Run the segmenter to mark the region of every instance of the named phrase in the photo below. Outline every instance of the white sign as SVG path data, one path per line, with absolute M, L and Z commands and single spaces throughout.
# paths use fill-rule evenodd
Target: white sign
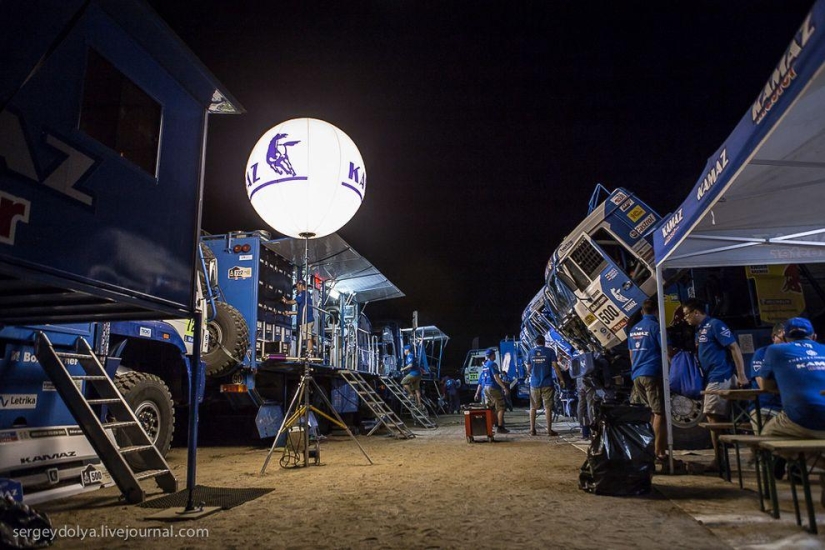
M 0 394 L 0 410 L 17 409 L 35 409 L 37 404 L 37 394 Z

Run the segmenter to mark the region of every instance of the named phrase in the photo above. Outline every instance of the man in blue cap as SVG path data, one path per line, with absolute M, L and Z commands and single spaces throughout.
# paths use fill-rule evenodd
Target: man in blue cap
M 479 378 L 479 382 L 475 396 L 475 400 L 479 400 L 481 391 L 484 396 L 486 404 L 495 406 L 497 417 L 497 433 L 509 433 L 509 430 L 505 428 L 504 423 L 505 403 L 504 394 L 509 393 L 509 388 L 502 380 L 498 366 L 495 360 L 496 352 L 496 348 L 489 348 L 485 355 L 487 359 L 482 368 Z
M 786 343 L 772 345 L 766 351 L 761 370 L 761 388 L 769 390 L 778 390 L 781 396 L 784 409 L 767 423 L 762 431 L 762 435 L 791 437 L 806 439 L 825 439 L 825 397 L 820 393 L 825 387 L 825 346 L 815 341 L 816 336 L 812 325 L 809 320 L 801 317 L 794 317 L 785 322 L 784 335 Z
M 418 366 L 416 365 L 415 358 L 410 345 L 404 346 L 405 358 L 405 365 L 401 370 L 405 375 L 400 384 L 405 387 L 410 395 L 413 396 L 418 406 L 421 407 L 420 385 L 421 377 L 421 373 Z

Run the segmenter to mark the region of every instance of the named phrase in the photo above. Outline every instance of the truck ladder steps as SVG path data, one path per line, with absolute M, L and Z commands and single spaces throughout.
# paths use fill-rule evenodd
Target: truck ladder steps
M 405 408 L 409 411 L 415 421 L 425 428 L 430 429 L 436 429 L 437 425 L 430 419 L 426 410 L 416 404 L 407 394 L 404 388 L 399 385 L 392 377 L 382 376 L 381 380 L 394 396 L 401 404 Z
M 164 492 L 177 492 L 178 483 L 165 460 L 150 439 L 104 369 L 98 358 L 84 339 L 77 338 L 74 353 L 57 353 L 45 333 L 38 331 L 35 337 L 35 354 L 38 361 L 54 384 L 55 388 L 111 476 L 129 503 L 139 503 L 145 501 L 145 492 L 138 481 L 152 477 Z M 72 376 L 60 357 L 75 359 L 85 372 L 84 376 Z M 116 405 L 108 408 L 108 415 L 112 421 L 102 423 L 100 415 L 91 408 L 93 404 L 105 403 Z M 123 430 L 122 435 L 130 442 L 123 450 L 107 433 L 107 429 Z M 135 471 L 124 456 L 124 450 L 145 464 L 145 468 Z M 89 400 L 74 382 L 78 380 L 86 381 L 86 394 L 91 390 L 96 396 Z M 118 400 L 122 406 L 116 406 Z
M 362 376 L 359 372 L 348 370 L 340 370 L 339 374 L 357 394 L 372 412 L 377 421 L 374 427 L 369 431 L 367 435 L 371 435 L 382 425 L 386 427 L 389 432 L 397 438 L 409 439 L 416 436 L 387 404 Z
M 142 471 L 136 474 L 135 475 L 136 479 L 141 480 L 158 477 L 164 475 L 171 474 L 168 469 L 160 469 L 158 470 L 150 470 Z
M 104 399 L 87 399 L 87 402 L 91 405 L 96 405 L 109 404 L 118 403 L 122 401 L 117 398 L 106 398 Z
M 119 429 L 138 426 L 140 425 L 136 422 L 130 421 L 119 421 L 115 422 L 105 422 L 100 425 L 105 429 Z

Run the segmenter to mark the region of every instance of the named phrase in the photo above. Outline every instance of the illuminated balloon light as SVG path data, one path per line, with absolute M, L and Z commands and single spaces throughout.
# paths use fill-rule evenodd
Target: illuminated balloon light
M 366 172 L 361 155 L 354 143 L 343 131 L 324 121 L 308 118 L 287 120 L 273 127 L 258 140 L 248 159 L 245 178 L 248 197 L 253 207 L 266 223 L 282 234 L 297 238 L 319 238 L 335 232 L 350 220 L 361 205 L 366 192 Z

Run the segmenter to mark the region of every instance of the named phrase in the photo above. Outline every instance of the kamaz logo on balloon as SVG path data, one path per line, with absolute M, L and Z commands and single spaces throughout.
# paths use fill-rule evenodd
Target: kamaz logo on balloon
M 366 172 L 362 167 L 358 166 L 351 162 L 349 164 L 349 169 L 348 180 L 356 184 L 358 188 L 347 182 L 342 182 L 342 185 L 351 189 L 357 193 L 362 200 L 363 198 L 363 192 L 366 186 Z

